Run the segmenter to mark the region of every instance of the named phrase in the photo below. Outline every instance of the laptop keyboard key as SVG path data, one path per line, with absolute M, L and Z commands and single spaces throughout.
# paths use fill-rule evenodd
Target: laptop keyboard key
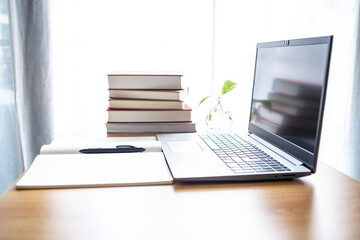
M 292 171 L 266 153 L 259 149 L 255 146 L 245 141 L 237 136 L 225 134 L 209 134 L 207 135 L 199 135 L 203 140 L 226 165 L 231 168 L 233 172 L 239 173 L 268 172 L 272 172 L 277 171 L 281 172 L 286 171 Z

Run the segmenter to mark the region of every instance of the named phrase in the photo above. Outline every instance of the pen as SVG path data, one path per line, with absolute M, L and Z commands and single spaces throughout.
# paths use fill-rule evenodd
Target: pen
M 83 149 L 79 150 L 79 152 L 88 154 L 113 153 L 124 153 L 137 152 L 141 152 L 145 151 L 145 148 L 139 148 L 129 145 L 119 145 L 115 147 L 117 148 L 93 148 Z

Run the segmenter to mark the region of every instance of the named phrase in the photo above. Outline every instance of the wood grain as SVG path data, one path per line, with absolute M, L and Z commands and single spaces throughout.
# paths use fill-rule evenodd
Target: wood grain
M 0 200 L 0 239 L 360 239 L 360 183 L 346 176 L 321 162 L 315 175 L 292 181 L 237 183 L 198 184 L 180 184 L 161 186 L 100 188 L 49 190 L 15 190 L 13 186 Z

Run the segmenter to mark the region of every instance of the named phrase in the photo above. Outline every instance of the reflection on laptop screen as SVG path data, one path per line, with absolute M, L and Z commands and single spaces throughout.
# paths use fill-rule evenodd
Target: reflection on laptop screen
M 328 44 L 315 44 L 313 45 L 285 46 L 258 48 L 255 73 L 255 80 L 253 94 L 251 116 L 250 122 L 257 126 L 282 138 L 312 153 L 315 151 L 316 131 L 319 118 L 319 111 L 322 91 L 327 72 L 328 54 Z

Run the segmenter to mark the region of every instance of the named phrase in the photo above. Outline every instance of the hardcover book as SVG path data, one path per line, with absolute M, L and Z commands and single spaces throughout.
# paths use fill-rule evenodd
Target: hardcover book
M 110 89 L 170 89 L 181 90 L 182 88 L 181 81 L 182 75 L 178 73 L 170 72 L 147 72 L 149 73 L 143 72 L 144 73 L 138 72 L 114 72 L 108 75 L 108 81 Z
M 125 123 L 113 122 L 109 122 L 106 124 L 107 130 L 107 132 L 111 132 L 114 133 L 118 132 L 129 133 L 153 133 L 174 132 L 172 133 L 181 132 L 196 132 L 195 123 L 189 122 L 165 122 L 157 123 L 159 122 L 139 123 Z
M 158 100 L 151 100 L 129 99 L 116 99 L 113 98 L 109 99 L 109 108 L 114 109 L 183 109 L 184 105 L 185 104 L 181 101 Z
M 112 98 L 134 99 L 142 99 L 163 100 L 183 100 L 184 98 L 188 93 L 188 89 L 180 90 L 172 90 L 166 89 L 163 90 L 159 89 L 154 90 L 136 89 L 138 90 L 130 89 L 109 89 L 109 97 Z
M 108 122 L 191 122 L 191 108 L 186 105 L 185 104 L 184 109 L 175 110 L 169 109 L 164 110 L 136 109 L 112 109 L 108 108 Z

